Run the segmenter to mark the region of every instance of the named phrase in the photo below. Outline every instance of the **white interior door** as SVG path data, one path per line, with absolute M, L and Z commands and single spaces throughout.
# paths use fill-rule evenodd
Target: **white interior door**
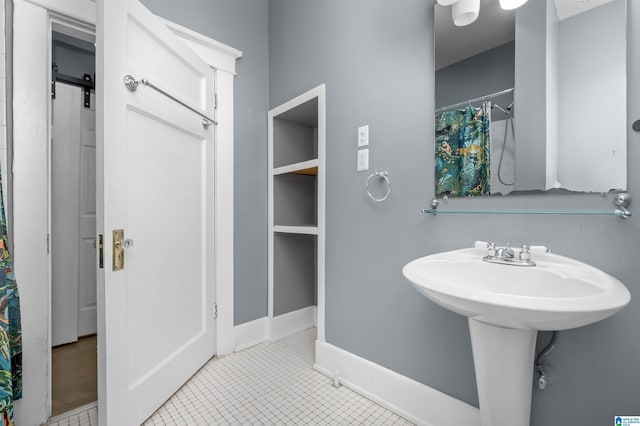
M 123 86 L 123 78 L 127 73 L 138 79 L 145 78 L 175 97 L 205 113 L 213 114 L 214 72 L 136 0 L 98 0 L 97 5 L 98 134 L 97 151 L 97 226 L 105 241 L 104 268 L 98 279 L 99 393 L 99 413 L 101 424 L 139 425 L 212 356 L 214 349 L 213 279 L 214 203 L 214 144 L 215 126 L 204 128 L 198 115 L 149 87 L 141 85 L 134 93 Z M 126 251 L 124 270 L 112 270 L 112 230 L 123 228 L 125 238 L 133 240 L 133 247 Z
M 80 177 L 79 196 L 79 206 L 78 251 L 79 261 L 78 284 L 78 337 L 97 333 L 97 317 L 96 306 L 97 302 L 96 225 L 96 126 L 95 93 L 91 92 L 90 97 L 90 107 L 80 106 L 80 138 L 79 173 Z M 75 89 L 81 92 L 81 89 Z
M 51 218 L 52 222 L 50 239 L 52 279 L 51 286 L 52 346 L 75 342 L 78 338 L 78 296 L 79 262 L 78 252 L 79 230 L 80 142 L 80 127 L 81 89 L 64 84 L 57 84 L 56 97 L 53 101 L 51 157 Z
M 83 94 L 81 88 L 61 83 L 56 83 L 56 97 L 53 101 L 51 154 L 52 158 L 52 213 L 51 245 L 52 279 L 52 346 L 75 342 L 78 337 L 96 333 L 96 296 L 95 201 L 96 197 L 95 188 L 95 95 L 91 93 L 91 108 L 83 107 Z

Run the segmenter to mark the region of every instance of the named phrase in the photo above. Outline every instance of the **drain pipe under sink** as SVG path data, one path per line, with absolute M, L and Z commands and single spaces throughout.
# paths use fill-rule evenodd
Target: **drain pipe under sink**
M 535 368 L 538 373 L 538 378 L 537 383 L 539 390 L 544 390 L 548 384 L 552 384 L 554 381 L 550 381 L 550 377 L 549 372 L 545 368 L 544 360 L 555 347 L 556 345 L 558 335 L 558 331 L 553 331 L 551 340 L 543 350 L 539 354 L 536 358 L 535 364 Z

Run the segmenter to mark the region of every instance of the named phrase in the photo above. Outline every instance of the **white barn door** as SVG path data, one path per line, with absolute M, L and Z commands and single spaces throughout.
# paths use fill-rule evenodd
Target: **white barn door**
M 99 323 L 98 327 L 99 345 L 103 345 L 105 356 L 99 360 L 99 413 L 101 424 L 136 425 L 145 420 L 214 354 L 214 264 L 214 146 L 215 126 L 204 127 L 200 116 L 148 86 L 141 85 L 132 92 L 122 83 L 125 75 L 148 81 L 204 114 L 214 115 L 214 71 L 136 0 L 98 0 L 97 5 L 98 134 L 97 147 L 97 232 L 104 235 L 104 268 L 100 270 L 98 290 Z M 124 230 L 124 238 L 132 240 L 133 246 L 125 250 L 123 270 L 113 270 L 113 230 Z
M 80 148 L 80 88 L 58 84 L 55 100 L 53 98 L 51 157 L 51 218 L 52 222 L 50 239 L 51 251 L 51 345 L 55 346 L 78 341 L 78 303 L 79 261 L 78 257 L 79 239 L 78 225 L 79 220 Z
M 96 232 L 96 129 L 95 92 L 90 92 L 90 107 L 80 106 L 80 153 L 79 172 L 80 176 L 79 199 L 79 235 L 78 250 L 79 254 L 78 311 L 78 337 L 95 334 L 97 330 L 97 312 L 96 307 L 97 285 L 96 281 L 97 273 L 96 251 L 97 247 Z
M 95 95 L 91 93 L 91 108 L 83 107 L 82 88 L 56 82 L 56 97 L 52 100 L 53 108 L 52 119 L 51 214 L 52 218 L 51 233 L 51 314 L 52 318 L 51 331 L 52 346 L 75 342 L 78 337 L 96 333 L 96 309 L 95 184 Z

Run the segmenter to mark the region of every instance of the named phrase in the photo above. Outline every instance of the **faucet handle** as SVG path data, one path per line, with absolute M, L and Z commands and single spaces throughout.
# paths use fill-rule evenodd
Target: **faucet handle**
M 488 256 L 493 257 L 495 256 L 496 249 L 495 244 L 496 243 L 491 242 L 487 244 L 488 254 Z
M 530 252 L 530 246 L 526 245 L 522 245 L 521 248 L 519 255 L 519 259 L 525 261 L 530 260 L 531 255 Z
M 508 242 L 507 241 L 506 246 L 504 249 L 504 254 L 507 256 L 505 257 L 513 258 L 515 253 L 511 247 L 510 242 Z

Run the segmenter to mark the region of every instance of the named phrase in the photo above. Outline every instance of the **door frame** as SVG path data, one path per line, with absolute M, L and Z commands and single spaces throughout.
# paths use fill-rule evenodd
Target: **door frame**
M 25 367 L 23 381 L 24 397 L 15 404 L 16 417 L 21 424 L 43 424 L 51 415 L 51 307 L 51 271 L 48 237 L 50 233 L 50 185 L 49 154 L 51 101 L 50 96 L 51 66 L 51 33 L 53 25 L 61 25 L 76 31 L 95 34 L 96 16 L 96 2 L 89 0 L 14 0 L 13 112 L 14 118 L 13 145 L 13 217 L 15 270 L 20 283 L 22 311 L 23 361 Z M 233 254 L 233 126 L 233 88 L 236 60 L 242 56 L 242 52 L 183 27 L 165 20 L 166 25 L 216 71 L 216 85 L 218 94 L 215 165 L 215 274 L 214 297 L 218 314 L 215 323 L 215 354 L 222 355 L 232 353 L 234 349 Z M 104 348 L 99 348 L 98 369 L 104 368 Z M 99 328 L 104 327 L 104 318 L 98 316 Z

